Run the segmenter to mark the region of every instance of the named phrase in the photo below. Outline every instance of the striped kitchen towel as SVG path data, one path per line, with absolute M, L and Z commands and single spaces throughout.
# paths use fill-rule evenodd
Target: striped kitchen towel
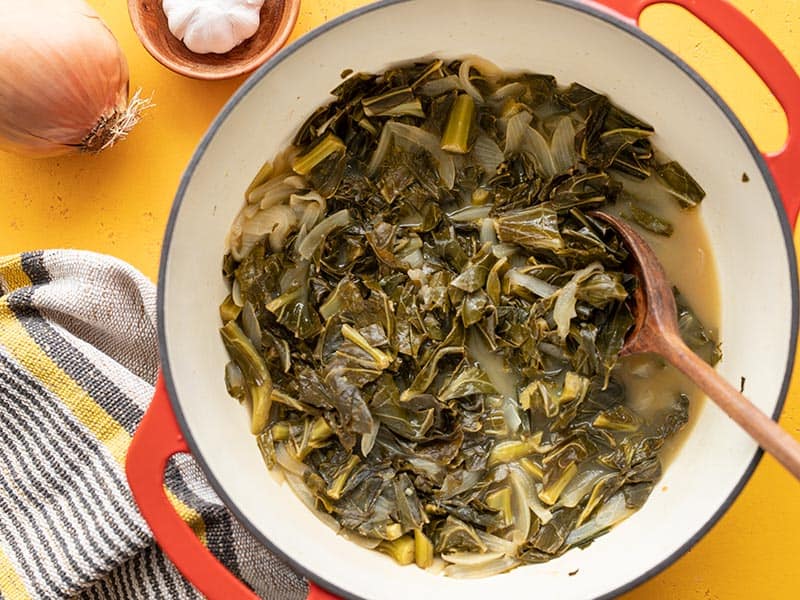
M 154 286 L 133 268 L 113 258 L 77 251 L 45 251 L 0 258 L 0 599 L 14 600 L 46 598 L 161 599 L 200 597 L 158 549 L 131 496 L 123 469 L 127 448 L 151 398 L 158 368 Z M 307 583 L 251 538 L 220 502 L 189 455 L 174 457 L 165 478 L 173 505 L 211 551 L 263 598 L 286 599 L 305 598 Z

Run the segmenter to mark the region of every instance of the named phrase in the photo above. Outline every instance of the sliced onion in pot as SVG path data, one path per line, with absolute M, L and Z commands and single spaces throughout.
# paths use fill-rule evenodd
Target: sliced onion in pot
M 479 104 L 484 104 L 484 99 L 480 92 L 472 83 L 470 79 L 470 72 L 473 68 L 477 71 L 489 81 L 495 81 L 504 74 L 502 70 L 494 64 L 487 60 L 482 58 L 473 56 L 464 59 L 460 66 L 458 74 L 462 89 L 473 98 Z
M 253 305 L 249 301 L 245 301 L 241 314 L 242 318 L 242 329 L 253 344 L 257 349 L 261 348 L 262 340 L 261 342 L 262 334 L 261 327 L 256 315 Z
M 286 237 L 297 226 L 297 219 L 295 213 L 288 205 L 277 205 L 258 211 L 251 219 L 246 219 L 242 225 L 242 234 L 240 246 L 237 251 L 242 257 L 247 256 L 260 241 L 269 236 L 271 249 L 275 252 L 282 250 Z
M 508 479 L 511 486 L 512 494 L 511 504 L 513 519 L 511 539 L 518 547 L 526 541 L 530 532 L 531 522 L 531 512 L 528 502 L 528 496 L 532 496 L 536 494 L 535 487 L 529 484 L 527 479 L 519 469 L 511 468 Z
M 488 551 L 512 555 L 517 551 L 517 545 L 510 541 L 492 534 L 487 533 L 479 529 L 475 529 L 475 531 L 478 536 L 485 545 Z
M 348 226 L 352 220 L 347 209 L 342 209 L 324 219 L 313 228 L 297 247 L 298 254 L 305 260 L 309 260 L 323 243 L 328 234 L 338 228 Z
M 537 161 L 543 172 L 546 176 L 551 177 L 555 176 L 558 172 L 549 146 L 543 136 L 534 128 L 528 127 L 526 134 L 526 145 L 524 149 L 527 152 Z
M 515 435 L 521 426 L 522 422 L 519 412 L 519 407 L 516 400 L 505 396 L 503 404 L 503 413 L 507 428 L 510 434 Z
M 241 287 L 238 279 L 234 278 L 231 289 L 231 297 L 235 305 L 239 307 L 243 307 L 244 301 L 241 295 Z
M 362 547 L 371 550 L 376 548 L 384 540 L 377 538 L 371 538 L 357 534 L 351 531 L 343 530 L 341 535 L 346 539 L 353 542 Z
M 285 480 L 290 488 L 306 507 L 310 509 L 323 523 L 338 533 L 341 529 L 341 526 L 335 518 L 329 514 L 316 508 L 316 501 L 311 491 L 303 481 L 302 478 L 290 473 L 284 473 Z
M 451 221 L 458 223 L 466 223 L 485 219 L 490 213 L 493 207 L 490 205 L 483 205 L 479 206 L 468 206 L 446 214 Z
M 288 176 L 282 175 L 271 179 L 253 189 L 248 195 L 247 200 L 249 204 L 255 204 L 262 208 L 266 208 L 283 203 L 288 199 L 291 194 L 306 187 L 306 183 L 302 177 L 293 174 Z
M 293 474 L 301 478 L 309 468 L 289 451 L 286 443 L 282 443 L 275 446 L 275 457 L 276 461 L 284 470 L 286 475 Z
M 481 134 L 476 139 L 473 145 L 472 153 L 475 161 L 487 174 L 492 175 L 496 173 L 497 167 L 504 161 L 504 156 L 502 151 L 496 142 L 486 135 Z
M 504 154 L 505 158 L 508 158 L 512 155 L 518 153 L 524 150 L 526 132 L 532 118 L 531 114 L 525 111 L 521 111 L 509 118 L 506 127 Z
M 503 573 L 511 569 L 520 563 L 517 559 L 508 556 L 504 556 L 495 560 L 474 565 L 460 565 L 452 564 L 444 569 L 444 575 L 455 578 L 482 578 Z
M 492 93 L 492 94 L 488 99 L 488 101 L 494 104 L 500 104 L 508 98 L 517 98 L 525 93 L 526 88 L 521 82 L 513 82 L 502 86 Z
M 451 75 L 449 76 L 429 81 L 422 85 L 419 89 L 419 94 L 423 96 L 438 96 L 453 90 L 462 89 L 461 82 L 457 75 Z
M 570 545 L 578 545 L 616 524 L 624 520 L 634 513 L 635 509 L 627 508 L 624 494 L 620 492 L 613 496 L 604 504 L 598 510 L 594 518 L 573 530 L 566 539 L 566 543 Z
M 551 152 L 555 166 L 556 172 L 560 173 L 572 169 L 575 165 L 577 161 L 577 153 L 575 149 L 575 129 L 570 116 L 564 116 L 559 121 L 553 134 L 551 142 Z
M 592 468 L 578 473 L 567 485 L 561 495 L 557 505 L 573 508 L 579 504 L 581 500 L 591 492 L 594 486 L 600 478 L 608 474 L 607 470 L 599 468 Z
M 482 244 L 489 243 L 493 245 L 498 242 L 495 227 L 494 220 L 490 218 L 484 218 L 481 222 L 480 240 Z
M 512 491 L 519 490 L 526 504 L 527 508 L 535 514 L 543 524 L 547 524 L 552 518 L 552 514 L 550 510 L 546 508 L 539 498 L 538 493 L 539 486 L 530 475 L 519 464 L 514 464 L 510 466 L 510 475 L 509 480 L 512 484 Z
M 473 566 L 496 560 L 502 557 L 504 553 L 498 552 L 488 552 L 484 553 L 476 552 L 455 552 L 447 554 L 441 554 L 442 559 L 452 564 L 463 565 L 469 565 Z
M 553 310 L 553 317 L 556 323 L 559 336 L 563 339 L 565 339 L 569 331 L 571 320 L 576 316 L 575 307 L 577 300 L 578 285 L 584 281 L 592 274 L 596 272 L 603 271 L 602 265 L 598 262 L 594 262 L 585 268 L 575 273 L 571 279 L 559 292 Z
M 525 111 L 520 111 L 508 119 L 506 131 L 506 141 L 503 155 L 507 158 L 515 154 L 524 153 L 530 158 L 545 177 L 554 177 L 558 172 L 549 145 L 541 133 L 529 125 L 533 115 Z
M 516 269 L 511 269 L 507 274 L 510 283 L 524 288 L 536 295 L 542 298 L 547 298 L 558 292 L 559 288 L 545 281 L 531 275 L 522 272 Z
M 384 161 L 391 147 L 392 141 L 392 129 L 387 125 L 383 127 L 376 149 L 373 152 L 370 162 L 367 167 L 367 172 L 370 176 L 375 175 L 381 165 Z
M 324 198 L 316 191 L 311 191 L 304 194 L 292 194 L 289 199 L 289 206 L 294 210 L 299 223 L 298 229 L 305 227 L 307 231 L 314 227 L 325 213 L 327 209 L 327 204 Z
M 380 423 L 377 419 L 373 419 L 371 430 L 368 434 L 363 434 L 361 437 L 361 443 L 360 445 L 362 454 L 365 458 L 369 454 L 374 446 L 376 440 L 379 432 Z

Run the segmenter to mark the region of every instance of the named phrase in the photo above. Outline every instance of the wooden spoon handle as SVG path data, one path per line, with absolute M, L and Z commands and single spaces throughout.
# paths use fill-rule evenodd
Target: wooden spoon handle
M 767 452 L 774 456 L 795 478 L 800 479 L 800 444 L 793 437 L 753 404 L 742 394 L 720 376 L 715 369 L 705 362 L 687 347 L 679 337 L 665 336 L 659 346 L 658 351 L 661 355 L 693 381 L 725 412 L 751 436 Z

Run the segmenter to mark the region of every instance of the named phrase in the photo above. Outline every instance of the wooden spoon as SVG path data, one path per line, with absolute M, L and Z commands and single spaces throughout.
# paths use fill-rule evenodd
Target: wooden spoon
M 800 444 L 724 379 L 684 343 L 680 335 L 677 319 L 677 310 L 672 288 L 658 259 L 645 240 L 620 218 L 598 211 L 592 211 L 591 216 L 610 224 L 621 236 L 630 252 L 635 271 L 639 278 L 639 285 L 634 295 L 634 313 L 636 322 L 633 330 L 627 338 L 621 354 L 657 353 L 688 377 L 757 442 L 767 452 L 771 454 L 796 477 L 800 480 Z

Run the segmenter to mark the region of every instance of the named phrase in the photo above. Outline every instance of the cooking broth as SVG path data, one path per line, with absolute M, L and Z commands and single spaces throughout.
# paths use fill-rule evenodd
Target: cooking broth
M 683 210 L 653 179 L 641 182 L 625 178 L 626 188 L 641 206 L 674 226 L 674 233 L 669 238 L 654 234 L 642 228 L 637 229 L 656 253 L 669 279 L 679 290 L 693 310 L 715 339 L 720 339 L 721 308 L 719 284 L 713 251 L 702 217 L 702 210 Z M 662 452 L 662 460 L 666 466 L 692 430 L 695 418 L 707 397 L 687 377 L 658 357 L 646 356 L 624 357 L 619 366 L 619 375 L 625 386 L 629 403 L 638 412 L 652 419 L 671 406 L 676 394 L 685 393 L 690 399 L 690 420 L 687 426 L 669 441 Z M 628 211 L 631 200 L 625 200 L 608 210 L 614 214 L 624 214 Z

